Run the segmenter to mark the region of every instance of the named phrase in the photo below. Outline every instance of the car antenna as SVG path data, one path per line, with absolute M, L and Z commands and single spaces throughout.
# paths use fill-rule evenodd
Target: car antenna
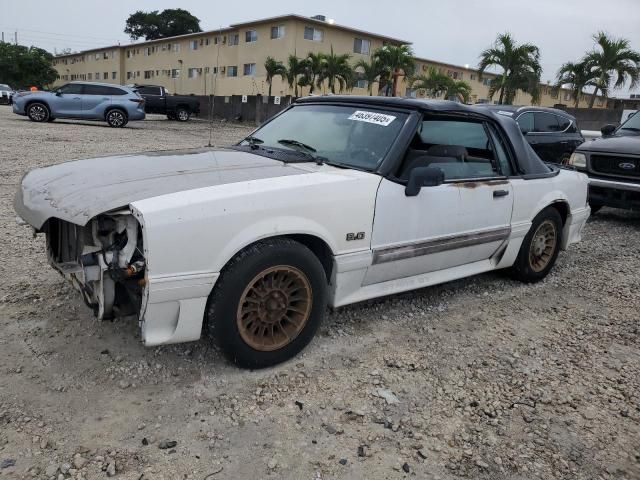
M 212 147 L 213 119 L 215 100 L 217 81 L 217 77 L 219 73 L 219 61 L 220 49 L 222 38 L 222 25 L 219 28 L 219 34 L 217 43 L 217 47 L 216 63 L 215 72 L 213 78 L 213 82 L 212 93 L 209 99 L 209 136 L 208 147 Z

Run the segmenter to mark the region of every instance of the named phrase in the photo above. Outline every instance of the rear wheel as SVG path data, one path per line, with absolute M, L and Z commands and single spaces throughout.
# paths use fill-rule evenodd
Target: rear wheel
M 548 207 L 537 215 L 533 220 L 531 228 L 525 237 L 516 260 L 512 268 L 512 275 L 517 279 L 524 282 L 531 283 L 539 281 L 546 277 L 554 265 L 559 253 L 562 237 L 562 219 L 558 211 L 552 207 Z
M 49 108 L 44 104 L 39 102 L 35 102 L 30 104 L 27 108 L 27 114 L 30 119 L 35 122 L 45 122 L 49 120 L 50 114 Z
M 209 331 L 228 358 L 239 366 L 250 368 L 261 368 L 276 364 L 291 358 L 303 349 L 313 337 L 325 315 L 327 299 L 327 281 L 325 272 L 319 260 L 306 246 L 289 239 L 282 238 L 262 241 L 247 248 L 234 257 L 222 273 L 208 302 L 206 320 Z
M 190 118 L 190 113 L 187 109 L 183 108 L 178 108 L 175 114 L 178 121 L 185 122 L 189 120 Z
M 110 127 L 119 128 L 124 127 L 128 122 L 128 118 L 126 114 L 122 111 L 118 109 L 113 109 L 108 111 L 106 115 L 106 121 Z

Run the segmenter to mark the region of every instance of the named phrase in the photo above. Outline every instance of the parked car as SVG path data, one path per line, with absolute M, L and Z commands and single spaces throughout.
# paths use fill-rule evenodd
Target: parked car
M 10 105 L 12 102 L 12 98 L 14 94 L 13 90 L 9 85 L 5 84 L 0 84 L 0 104 L 5 104 Z
M 169 120 L 188 121 L 192 114 L 198 114 L 200 110 L 199 100 L 192 96 L 186 96 L 170 95 L 164 87 L 152 85 L 134 85 L 133 88 L 145 99 L 146 103 L 145 109 L 147 113 L 162 114 L 166 115 Z
M 593 141 L 585 143 L 576 149 L 571 158 L 569 163 L 579 170 L 587 173 L 590 179 L 589 192 L 589 202 L 594 213 L 604 206 L 633 210 L 640 210 L 640 115 L 636 114 L 628 117 L 627 121 L 620 126 L 607 125 L 602 128 L 603 137 Z
M 93 120 L 101 120 L 106 121 L 110 127 L 123 127 L 130 121 L 145 119 L 144 99 L 132 89 L 124 86 L 109 84 L 85 82 L 71 82 L 51 91 L 20 92 L 14 96 L 13 107 L 13 112 L 20 115 L 26 115 L 34 122 L 43 122 L 52 121 L 58 118 Z
M 230 359 L 245 367 L 264 367 L 286 360 L 301 350 L 313 338 L 328 306 L 336 307 L 499 269 L 508 269 L 523 282 L 537 282 L 550 273 L 560 250 L 578 241 L 589 214 L 586 174 L 544 164 L 532 150 L 511 118 L 452 102 L 380 97 L 323 96 L 303 98 L 264 124 L 237 145 L 227 148 L 123 155 L 64 163 L 31 171 L 22 180 L 15 201 L 16 213 L 38 232 L 45 232 L 51 265 L 72 282 L 99 318 L 137 314 L 146 346 L 198 340 L 204 323 Z
M 566 164 L 574 150 L 585 141 L 574 117 L 563 110 L 543 107 L 478 104 L 485 108 L 489 108 L 500 114 L 514 118 L 519 125 L 522 132 L 528 142 L 543 161 L 561 164 Z

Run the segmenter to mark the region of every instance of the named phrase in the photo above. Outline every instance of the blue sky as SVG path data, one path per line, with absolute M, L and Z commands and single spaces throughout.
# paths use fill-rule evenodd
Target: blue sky
M 553 79 L 558 68 L 563 62 L 577 59 L 593 46 L 591 35 L 599 30 L 629 39 L 635 49 L 640 50 L 640 0 L 460 0 L 406 0 L 397 3 L 354 0 L 326 0 L 314 3 L 284 0 L 221 2 L 185 0 L 178 1 L 116 0 L 58 0 L 54 2 L 39 0 L 1 0 L 0 31 L 5 31 L 5 40 L 12 39 L 17 29 L 19 43 L 39 46 L 50 50 L 68 48 L 79 50 L 117 43 L 128 43 L 129 39 L 123 32 L 126 17 L 135 10 L 157 10 L 180 7 L 188 10 L 199 18 L 203 29 L 208 30 L 239 22 L 289 13 L 309 16 L 323 14 L 341 24 L 412 41 L 415 55 L 456 64 L 476 66 L 480 52 L 491 44 L 498 33 L 509 31 L 521 42 L 535 43 L 541 49 L 544 81 Z M 627 95 L 626 91 L 617 91 L 613 95 Z

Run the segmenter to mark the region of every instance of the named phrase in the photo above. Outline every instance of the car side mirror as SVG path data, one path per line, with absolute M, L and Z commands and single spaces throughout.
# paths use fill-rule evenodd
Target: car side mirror
M 615 132 L 616 128 L 617 128 L 616 125 L 611 124 L 607 124 L 602 127 L 601 130 L 602 135 L 606 136 L 611 135 Z
M 444 173 L 441 169 L 433 167 L 418 167 L 411 170 L 405 191 L 405 196 L 417 196 L 419 193 L 422 187 L 431 187 L 440 185 L 444 183 Z
M 56 91 L 55 94 L 57 96 L 61 96 L 62 94 L 62 92 L 60 91 Z

